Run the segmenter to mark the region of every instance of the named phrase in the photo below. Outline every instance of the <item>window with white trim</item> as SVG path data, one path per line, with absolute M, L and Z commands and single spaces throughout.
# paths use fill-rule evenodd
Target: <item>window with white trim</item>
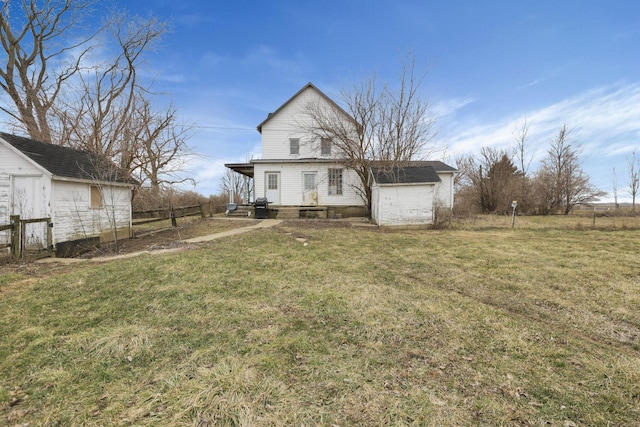
M 331 168 L 328 171 L 328 195 L 343 195 L 343 169 Z

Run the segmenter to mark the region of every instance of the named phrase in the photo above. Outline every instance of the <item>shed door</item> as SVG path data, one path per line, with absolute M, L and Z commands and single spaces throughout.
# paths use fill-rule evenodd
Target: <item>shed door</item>
M 317 176 L 317 172 L 303 172 L 303 205 L 310 206 L 318 206 Z
M 42 218 L 47 217 L 47 201 L 45 193 L 44 177 L 41 175 L 37 176 L 11 176 L 11 215 L 19 215 L 22 220 Z M 26 247 L 33 247 L 46 248 L 47 236 L 47 222 L 37 222 L 39 223 L 27 224 L 23 238 Z
M 280 205 L 280 172 L 265 172 L 265 196 L 270 204 Z
M 22 219 L 44 218 L 46 214 L 46 203 L 44 181 L 43 176 L 11 176 L 12 187 L 11 192 L 11 215 L 20 215 Z

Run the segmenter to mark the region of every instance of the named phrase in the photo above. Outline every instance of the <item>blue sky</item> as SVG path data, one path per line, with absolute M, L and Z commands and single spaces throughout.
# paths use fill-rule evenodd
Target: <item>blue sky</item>
M 513 144 L 513 129 L 526 117 L 530 125 L 529 140 L 534 160 L 530 169 L 535 170 L 552 137 L 565 122 L 572 130 L 573 142 L 582 146 L 583 168 L 600 189 L 611 192 L 614 166 L 617 172 L 619 199 L 627 197 L 627 158 L 640 144 L 640 3 L 636 1 L 545 0 L 475 1 L 450 0 L 234 1 L 200 0 L 151 0 L 131 2 L 115 0 L 133 13 L 155 15 L 170 22 L 172 30 L 147 61 L 157 89 L 167 92 L 186 121 L 197 125 L 190 141 L 193 150 L 203 156 L 190 162 L 190 174 L 199 182 L 194 190 L 206 195 L 217 193 L 225 162 L 243 162 L 252 156 L 260 157 L 260 136 L 255 126 L 309 81 L 335 99 L 341 87 L 348 87 L 376 73 L 383 81 L 395 79 L 408 52 L 415 54 L 417 67 L 429 71 L 421 93 L 428 100 L 437 119 L 437 142 L 447 147 L 445 160 L 452 164 L 459 153 L 477 153 L 483 145 L 506 149 Z

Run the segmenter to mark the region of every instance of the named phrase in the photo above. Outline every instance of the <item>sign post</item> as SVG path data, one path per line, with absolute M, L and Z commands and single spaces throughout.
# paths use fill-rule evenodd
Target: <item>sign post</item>
M 512 201 L 511 208 L 512 206 L 512 228 L 514 228 L 515 222 L 515 212 L 517 205 L 517 201 Z

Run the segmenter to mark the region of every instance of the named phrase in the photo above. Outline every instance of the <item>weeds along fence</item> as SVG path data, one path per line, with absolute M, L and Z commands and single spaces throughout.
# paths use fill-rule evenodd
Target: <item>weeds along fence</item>
M 7 249 L 10 256 L 15 259 L 35 259 L 52 256 L 53 252 L 52 223 L 50 218 L 21 219 L 19 215 L 11 215 L 9 224 L 0 225 L 0 251 Z M 26 227 L 38 227 L 40 231 L 29 230 L 29 234 Z
M 215 207 L 211 202 L 197 205 L 178 207 L 171 207 L 151 210 L 139 211 L 135 211 L 132 213 L 133 225 L 140 225 L 171 219 L 172 226 L 177 227 L 177 218 L 182 218 L 192 216 L 199 216 L 204 218 L 213 216 Z

